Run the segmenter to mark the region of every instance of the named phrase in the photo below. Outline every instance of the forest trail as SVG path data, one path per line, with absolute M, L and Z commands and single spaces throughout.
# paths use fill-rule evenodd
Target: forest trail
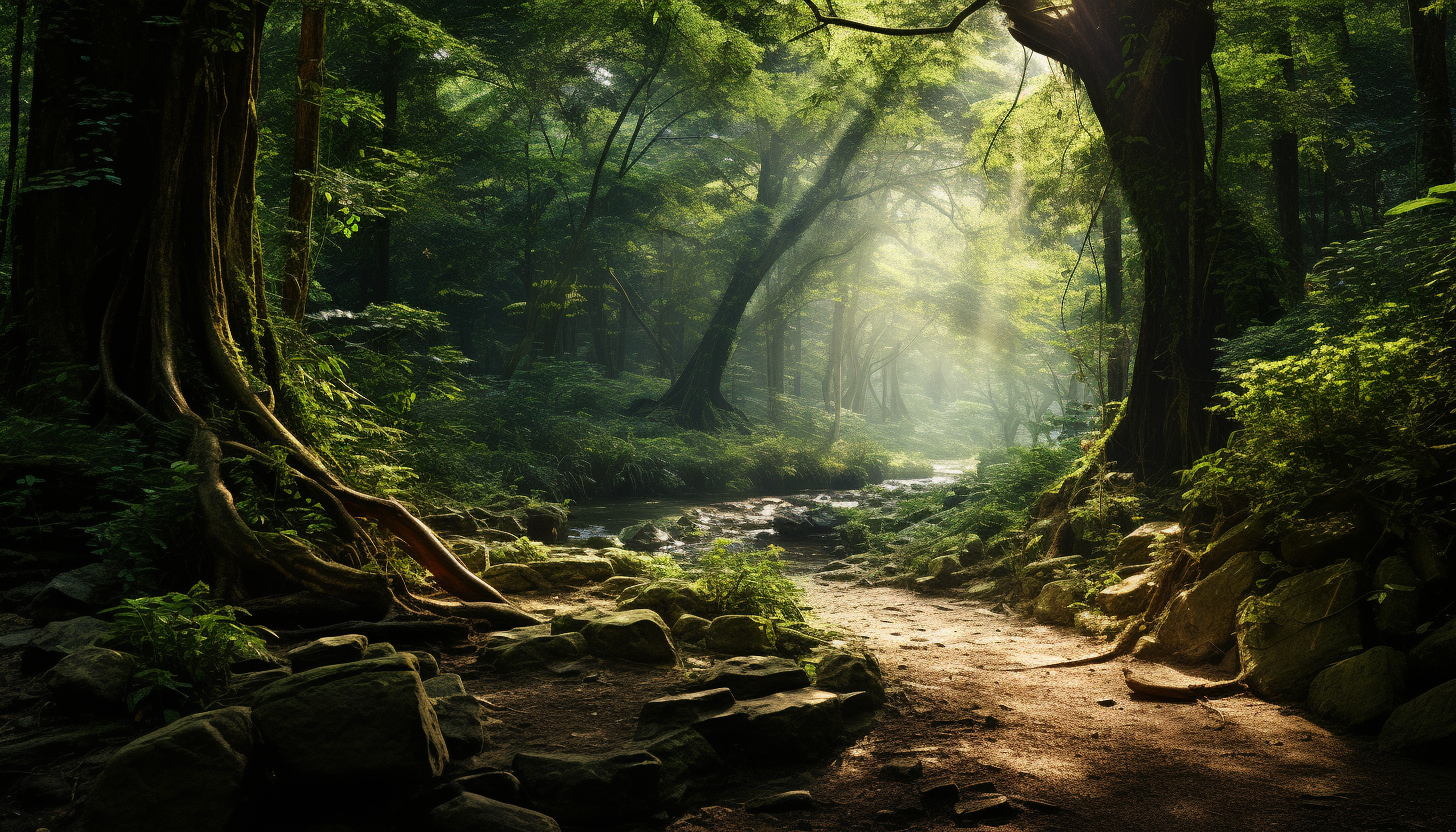
M 1007 830 L 1257 830 L 1456 830 L 1456 790 L 1451 769 L 1378 754 L 1370 737 L 1332 734 L 1296 711 L 1243 694 L 1203 703 L 1176 703 L 1132 698 L 1121 677 L 1128 659 L 1085 667 L 1000 672 L 983 668 L 1043 663 L 1095 653 L 1098 644 L 1067 629 L 1037 625 L 972 602 L 916 594 L 903 589 L 854 587 L 818 581 L 802 571 L 799 577 L 818 621 L 862 635 L 880 660 L 892 693 L 882 720 L 836 760 L 776 786 L 809 789 L 825 806 L 814 813 L 794 813 L 798 829 L 952 829 L 950 814 L 923 809 L 918 788 L 939 777 L 953 778 L 963 789 L 989 780 L 1000 793 L 1050 805 L 1024 811 L 1003 825 Z M 673 829 L 782 829 L 770 816 L 727 815 L 710 808 L 681 819 Z M 924 779 L 897 783 L 880 775 L 882 764 L 923 760 Z M 800 552 L 795 571 L 814 566 Z

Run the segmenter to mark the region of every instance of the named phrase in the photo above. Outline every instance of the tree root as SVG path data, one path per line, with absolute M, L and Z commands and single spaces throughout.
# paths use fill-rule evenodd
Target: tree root
M 1034 670 L 1084 666 L 1110 661 L 1130 652 L 1137 642 L 1143 623 L 1140 619 L 1129 623 L 1120 633 L 1108 650 L 1085 657 L 1040 665 L 1021 667 L 983 667 L 983 669 L 999 672 L 1020 672 Z
M 1229 695 L 1241 692 L 1247 688 L 1245 682 L 1240 678 L 1223 682 L 1195 683 L 1176 685 L 1161 684 L 1136 678 L 1131 668 L 1124 667 L 1123 672 L 1125 681 L 1129 689 L 1134 693 L 1173 700 L 1190 701 L 1209 697 Z

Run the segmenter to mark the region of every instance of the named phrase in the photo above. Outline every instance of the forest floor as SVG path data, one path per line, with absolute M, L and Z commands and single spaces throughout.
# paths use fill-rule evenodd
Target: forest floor
M 1243 694 L 1209 701 L 1182 703 L 1133 698 L 1122 680 L 1128 659 L 1090 666 L 1010 672 L 990 668 L 1041 664 L 1088 655 L 1103 646 L 1066 628 L 1044 626 L 980 603 L 887 587 L 871 588 L 814 580 L 813 573 L 830 559 L 827 547 L 799 546 L 788 554 L 818 625 L 859 634 L 880 660 L 890 690 L 889 705 L 839 753 L 817 764 L 740 769 L 709 803 L 670 822 L 669 832 L 755 832 L 759 830 L 923 830 L 955 828 L 949 804 L 924 803 L 919 790 L 936 779 L 950 778 L 963 790 L 995 791 L 1022 799 L 1023 812 L 996 824 L 1007 830 L 1456 830 L 1456 768 L 1381 755 L 1370 736 L 1332 732 L 1300 711 Z M 474 762 L 507 767 L 514 752 L 527 748 L 582 751 L 608 749 L 629 741 L 642 701 L 688 689 L 681 672 L 590 660 L 561 674 L 544 671 L 499 678 L 461 666 L 470 690 L 491 702 L 496 748 Z M 805 788 L 815 797 L 816 809 L 776 814 L 748 814 L 741 807 L 751 798 Z M 518 599 L 541 613 L 591 600 L 589 592 Z M 924 777 L 906 783 L 885 778 L 883 764 L 922 761 Z M 686 670 L 710 665 L 711 657 L 685 653 Z M 1143 663 L 1143 676 L 1161 671 Z

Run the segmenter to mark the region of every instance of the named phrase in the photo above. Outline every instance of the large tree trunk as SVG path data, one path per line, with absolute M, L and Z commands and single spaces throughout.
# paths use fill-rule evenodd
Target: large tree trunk
M 1453 131 L 1451 113 L 1451 96 L 1448 77 L 1446 49 L 1446 11 L 1423 12 L 1429 0 L 1407 0 L 1412 30 L 1411 60 L 1416 89 L 1418 117 L 1420 124 L 1420 150 L 1419 165 L 1424 184 L 1428 187 L 1456 182 L 1456 152 L 1453 148 Z
M 1276 129 L 1271 141 L 1272 170 L 1278 227 L 1282 245 L 1282 252 L 1291 279 L 1287 292 L 1290 300 L 1297 301 L 1304 296 L 1304 270 L 1300 210 L 1298 136 L 1291 130 L 1282 127 Z M 1282 22 L 1275 30 L 1275 44 L 1281 56 L 1278 61 L 1285 89 L 1292 94 L 1296 89 L 1292 40 L 1288 22 Z
M 66 186 L 26 189 L 18 212 L 16 280 L 29 359 L 21 367 L 55 361 L 96 370 L 71 374 L 73 388 L 55 392 L 87 400 L 114 417 L 149 424 L 177 422 L 191 429 L 190 456 L 200 473 L 199 504 L 214 590 L 231 599 L 244 598 L 252 585 L 290 584 L 375 606 L 401 601 L 417 609 L 438 608 L 438 603 L 410 597 L 385 576 L 356 568 L 379 551 L 356 517 L 376 524 L 436 575 L 443 588 L 468 601 L 505 600 L 466 568 L 433 533 L 396 502 L 371 497 L 345 485 L 274 411 L 284 391 L 279 352 L 268 310 L 254 219 L 258 58 L 267 1 L 208 3 L 201 0 L 94 0 L 45 6 L 40 22 L 27 174 L 29 181 Z M 221 464 L 234 456 L 258 475 L 290 477 L 334 520 L 344 546 L 330 553 L 291 535 L 258 535 L 238 513 Z M 450 606 L 452 610 L 489 617 L 495 605 Z M 111 174 L 91 176 L 106 156 Z
M 716 430 L 731 421 L 741 422 L 744 416 L 721 395 L 722 380 L 744 312 L 762 280 L 779 260 L 842 193 L 844 176 L 873 131 L 891 84 L 884 82 L 872 100 L 847 126 L 823 165 L 816 180 L 781 224 L 771 230 L 769 210 L 761 204 L 755 206 L 744 250 L 732 267 L 730 280 L 701 340 L 672 386 L 656 405 L 676 410 L 675 420 L 681 426 L 704 431 Z
M 15 189 L 21 127 L 20 87 L 24 71 L 23 65 L 26 23 L 28 8 L 27 0 L 17 0 L 14 37 L 11 58 L 11 74 L 9 88 L 9 130 L 5 181 L 0 202 L 0 259 L 4 258 L 11 224 L 11 210 Z
M 314 189 L 312 179 L 318 170 L 320 121 L 326 16 L 323 7 L 305 6 L 301 15 L 297 65 L 294 150 L 287 225 L 287 252 L 281 289 L 282 312 L 298 321 L 302 320 L 308 298 Z
M 1102 233 L 1104 248 L 1104 263 L 1107 321 L 1113 328 L 1115 339 L 1108 352 L 1105 396 L 1108 402 L 1120 401 L 1126 397 L 1128 368 L 1132 344 L 1130 337 L 1123 331 L 1124 317 L 1124 291 L 1122 237 L 1122 205 L 1116 194 L 1110 192 L 1102 208 Z
M 1108 444 L 1109 460 L 1148 481 L 1165 480 L 1226 440 L 1229 424 L 1208 411 L 1216 390 L 1215 338 L 1237 332 L 1230 323 L 1269 312 L 1273 263 L 1252 228 L 1219 200 L 1208 179 L 1201 109 L 1201 70 L 1211 55 L 1216 34 L 1209 0 L 1081 0 L 1050 6 L 1037 0 L 1001 0 L 1016 40 L 1068 66 L 1080 77 L 1109 144 L 1113 162 L 1141 239 L 1145 269 L 1145 300 L 1126 413 Z

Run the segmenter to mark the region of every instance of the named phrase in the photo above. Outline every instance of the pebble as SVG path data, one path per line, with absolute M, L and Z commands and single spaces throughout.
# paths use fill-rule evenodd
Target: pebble
M 1107 707 L 1112 707 L 1116 705 L 1116 700 L 1108 698 L 1109 699 L 1103 699 L 1097 700 L 1096 704 L 1100 706 Z

